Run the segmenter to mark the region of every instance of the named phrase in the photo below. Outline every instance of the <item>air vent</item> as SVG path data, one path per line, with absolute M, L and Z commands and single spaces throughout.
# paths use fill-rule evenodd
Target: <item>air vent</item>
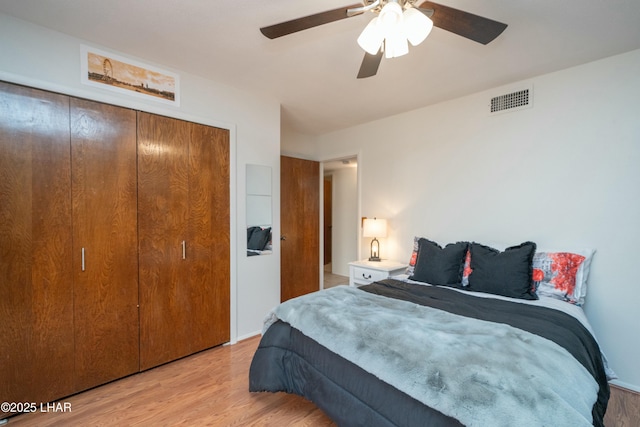
M 507 94 L 496 96 L 491 98 L 490 111 L 492 114 L 501 112 L 514 111 L 532 107 L 532 88 L 525 88 L 527 89 L 518 90 Z

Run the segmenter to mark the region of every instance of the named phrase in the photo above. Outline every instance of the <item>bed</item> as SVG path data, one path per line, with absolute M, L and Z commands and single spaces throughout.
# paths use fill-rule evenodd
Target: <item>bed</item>
M 574 286 L 561 292 L 561 298 L 550 296 L 540 289 L 547 279 L 557 292 L 558 283 L 567 286 L 547 253 L 534 263 L 536 245 L 529 242 L 500 251 L 483 245 L 461 242 L 443 247 L 426 239 L 417 239 L 408 276 L 392 278 L 360 287 L 341 286 L 309 294 L 280 304 L 266 318 L 262 338 L 250 367 L 249 391 L 283 391 L 300 395 L 312 401 L 340 426 L 602 426 L 609 395 L 608 380 L 612 376 L 579 303 L 583 300 L 583 287 L 587 272 L 586 257 L 564 269 L 574 276 Z

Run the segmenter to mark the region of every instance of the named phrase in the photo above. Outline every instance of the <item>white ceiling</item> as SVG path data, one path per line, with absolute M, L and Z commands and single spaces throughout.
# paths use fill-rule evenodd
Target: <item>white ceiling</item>
M 349 158 L 339 159 L 328 161 L 323 162 L 323 169 L 324 173 L 326 173 L 349 168 L 357 168 L 357 157 L 351 157 Z
M 355 79 L 364 53 L 356 43 L 357 36 L 372 17 L 371 13 L 332 23 L 273 40 L 266 39 L 259 31 L 260 27 L 355 3 L 356 0 L 0 0 L 0 12 L 54 29 L 138 59 L 181 70 L 252 92 L 266 94 L 277 98 L 282 106 L 282 125 L 302 133 L 320 134 L 524 79 L 640 48 L 640 0 L 441 0 L 440 3 L 506 23 L 509 28 L 486 47 L 435 27 L 425 43 L 411 49 L 409 55 L 389 60 L 383 59 L 377 77 L 360 80 Z

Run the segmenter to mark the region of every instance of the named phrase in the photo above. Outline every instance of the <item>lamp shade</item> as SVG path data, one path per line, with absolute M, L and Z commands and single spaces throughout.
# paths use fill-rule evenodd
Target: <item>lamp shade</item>
M 402 8 L 398 3 L 394 2 L 390 2 L 384 5 L 379 15 L 379 19 L 382 26 L 386 35 L 392 32 L 398 31 L 401 27 L 403 19 L 403 12 Z
M 387 237 L 387 219 L 365 218 L 363 225 L 363 237 Z
M 369 54 L 374 55 L 379 51 L 384 39 L 385 35 L 378 21 L 378 17 L 371 20 L 357 39 L 359 46 Z
M 426 15 L 414 8 L 409 8 L 404 11 L 403 16 L 404 29 L 407 39 L 414 47 L 423 42 L 430 33 L 433 27 L 433 22 Z
M 408 44 L 404 29 L 404 16 L 402 8 L 399 3 L 392 2 L 385 4 L 380 13 L 378 19 L 383 32 L 385 41 L 384 48 L 386 58 L 392 58 L 404 55 L 408 53 Z
M 409 51 L 407 39 L 403 32 L 396 32 L 388 35 L 385 41 L 385 58 L 393 58 L 401 56 L 407 54 Z

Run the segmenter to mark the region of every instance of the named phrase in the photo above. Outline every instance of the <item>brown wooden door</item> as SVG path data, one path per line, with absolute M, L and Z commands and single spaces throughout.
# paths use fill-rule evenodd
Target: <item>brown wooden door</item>
M 319 290 L 319 256 L 320 252 L 319 235 L 319 217 L 320 183 L 319 162 L 281 156 L 281 226 L 283 239 L 281 243 L 281 302 L 298 296 Z
M 0 402 L 46 402 L 72 393 L 74 360 L 72 263 L 71 188 L 69 141 L 69 101 L 68 97 L 0 82 L 0 320 Z
M 186 247 L 188 227 L 188 153 L 189 127 L 187 123 L 173 119 L 140 112 L 138 116 L 138 189 L 140 328 L 140 366 L 142 370 L 170 361 L 188 354 L 189 342 L 189 331 L 188 327 L 189 307 L 188 276 L 186 265 L 183 258 L 183 241 Z
M 136 112 L 128 109 L 71 98 L 71 147 L 72 169 L 74 303 L 75 357 L 75 379 L 76 391 L 86 389 L 139 371 L 137 217 L 136 156 Z
M 333 181 L 331 176 L 325 176 L 324 179 L 323 194 L 324 192 L 323 203 L 324 235 L 324 265 L 329 265 L 332 261 L 332 198 L 333 190 L 332 181 Z
M 230 195 L 229 183 L 230 175 L 229 131 L 217 128 L 191 123 L 191 135 L 189 147 L 189 243 L 187 256 L 189 264 L 191 315 L 192 320 L 190 325 L 191 341 L 190 353 L 228 342 L 230 338 Z
M 143 370 L 227 341 L 229 334 L 229 280 L 230 276 L 229 245 L 229 147 L 228 132 L 165 117 L 144 113 L 138 113 L 138 181 L 140 285 L 140 365 Z

